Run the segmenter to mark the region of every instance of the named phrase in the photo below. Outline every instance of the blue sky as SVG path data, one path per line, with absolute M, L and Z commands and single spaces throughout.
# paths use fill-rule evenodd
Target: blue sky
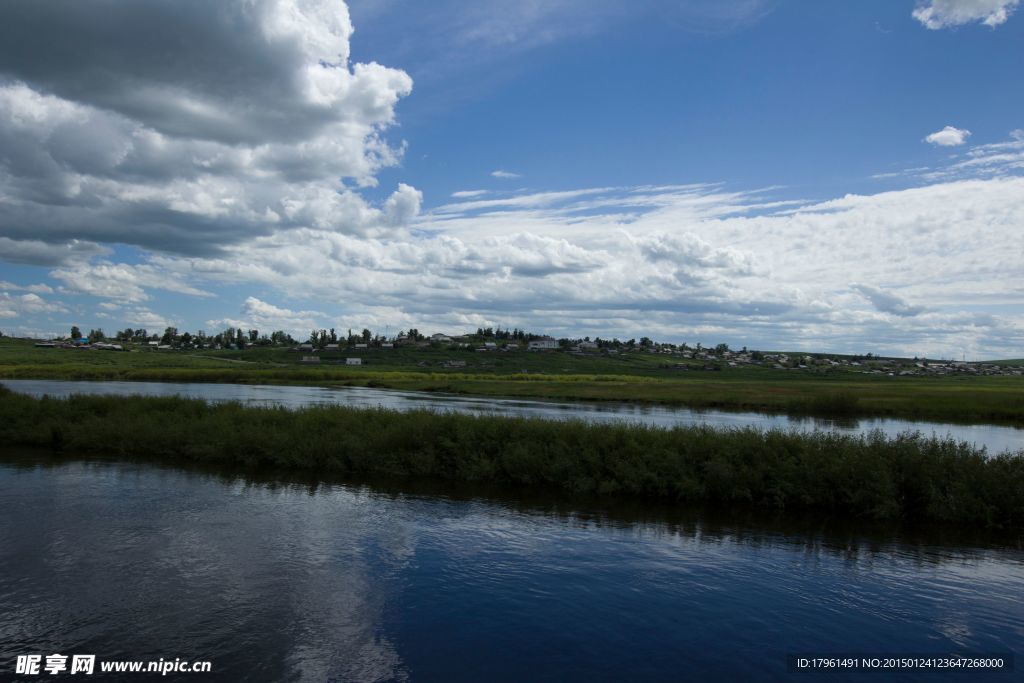
M 979 357 L 1024 357 L 1024 86 L 1024 13 L 1016 0 L 797 1 L 451 0 L 264 0 L 254 3 L 149 0 L 97 11 L 100 3 L 6 3 L 0 14 L 0 178 L 0 330 L 12 334 L 61 335 L 70 327 L 219 329 L 231 325 L 306 334 L 313 327 L 460 331 L 494 323 L 563 334 L 638 337 L 752 347 Z M 60 51 L 40 48 L 67 34 Z
M 402 104 L 400 135 L 411 143 L 403 166 L 380 177 L 414 178 L 427 197 L 441 197 L 464 187 L 506 187 L 486 177 L 495 165 L 517 170 L 529 185 L 546 189 L 718 181 L 745 188 L 780 184 L 812 196 L 879 189 L 871 174 L 939 162 L 947 151 L 920 144 L 924 136 L 951 123 L 969 124 L 976 140 L 998 142 L 1019 126 L 1024 94 L 1020 82 L 1024 21 L 1009 21 L 995 30 L 979 25 L 939 31 L 925 29 L 911 15 L 912 3 L 887 1 L 845 3 L 795 2 L 730 3 L 750 16 L 687 29 L 685 13 L 670 22 L 672 3 L 648 3 L 662 9 L 630 19 L 628 12 L 605 25 L 526 49 L 469 45 L 458 51 L 458 64 L 440 63 L 441 73 L 419 72 L 417 64 L 435 65 L 458 39 L 437 36 L 394 49 L 387 37 L 397 27 L 423 25 L 423 14 L 439 11 L 415 2 L 394 3 L 391 10 L 359 23 L 361 4 L 353 2 L 354 48 L 368 59 L 405 64 L 417 85 L 413 96 Z M 457 15 L 460 4 L 448 2 L 439 12 Z

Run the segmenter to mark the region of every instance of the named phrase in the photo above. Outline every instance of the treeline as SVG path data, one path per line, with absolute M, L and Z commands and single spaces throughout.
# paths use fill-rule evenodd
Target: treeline
M 157 342 L 161 345 L 185 348 L 241 348 L 249 346 L 297 345 L 298 341 L 285 331 L 278 330 L 267 335 L 258 330 L 229 327 L 219 333 L 207 334 L 203 329 L 193 333 L 187 331 L 181 332 L 175 327 L 166 327 L 162 333 L 151 333 L 145 328 L 126 328 L 109 337 L 101 328 L 90 330 L 88 335 L 83 334 L 78 326 L 73 326 L 69 336 L 72 340 L 90 342 L 116 341 L 126 343 L 140 343 Z M 334 344 L 350 346 L 361 343 L 374 347 L 386 343 L 414 343 L 430 340 L 417 327 L 399 331 L 396 335 L 390 336 L 365 328 L 357 334 L 350 328 L 345 335 L 334 328 L 312 330 L 305 342 L 320 350 Z M 625 340 L 585 337 L 562 337 L 557 340 L 561 348 L 572 348 L 584 343 L 592 343 L 597 349 L 690 351 L 719 356 L 731 352 L 729 344 L 721 343 L 713 347 L 704 347 L 700 342 L 693 346 L 655 341 L 646 336 Z M 475 333 L 455 337 L 465 342 L 495 341 L 502 345 L 524 345 L 531 341 L 551 338 L 546 335 L 527 331 L 519 328 L 504 329 L 499 327 L 478 327 Z M 762 354 L 754 350 L 751 355 L 757 360 Z M 740 353 L 748 353 L 744 346 Z
M 262 334 L 256 329 L 244 330 L 240 328 L 229 327 L 222 331 L 214 334 L 208 334 L 202 329 L 195 333 L 185 332 L 180 333 L 176 327 L 166 327 L 162 334 L 151 333 L 145 328 L 126 328 L 118 332 L 112 337 L 108 337 L 101 328 L 90 330 L 89 335 L 83 335 L 77 326 L 72 326 L 69 338 L 78 341 L 86 341 L 92 343 L 110 341 L 140 343 L 156 342 L 162 345 L 175 346 L 187 348 L 202 347 L 218 347 L 223 348 L 249 346 L 293 345 L 297 343 L 291 335 L 281 330 L 274 331 L 268 335 Z
M 804 509 L 874 519 L 908 519 L 1017 529 L 1024 528 L 1024 451 L 990 457 L 965 443 L 910 434 L 889 438 L 879 432 L 865 436 L 682 426 L 669 429 L 622 424 L 594 424 L 582 422 L 313 406 L 298 411 L 174 398 L 78 396 L 65 399 L 37 399 L 0 389 L 0 438 L 5 444 L 51 448 L 68 453 L 218 463 L 231 466 L 299 468 L 353 477 L 409 477 L 533 487 L 570 494 L 627 496 L 793 510 Z

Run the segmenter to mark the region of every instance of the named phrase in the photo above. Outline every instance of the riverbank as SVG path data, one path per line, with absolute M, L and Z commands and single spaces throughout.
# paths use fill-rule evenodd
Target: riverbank
M 889 439 L 879 434 L 864 437 L 830 434 L 804 434 L 750 429 L 716 430 L 705 427 L 662 428 L 516 418 L 325 407 L 290 410 L 207 403 L 190 399 L 80 396 L 64 400 L 30 398 L 0 388 L 0 440 L 9 445 L 50 448 L 68 454 L 95 454 L 252 467 L 275 467 L 360 477 L 380 476 L 549 489 L 571 494 L 594 494 L 717 504 L 741 504 L 773 509 L 828 511 L 871 519 L 906 519 L 1007 528 L 1024 527 L 1024 452 L 990 457 L 955 441 L 909 436 Z
M 330 386 L 357 386 L 473 396 L 604 402 L 609 401 L 694 408 L 760 412 L 827 417 L 886 417 L 959 423 L 1024 424 L 1024 382 L 1017 378 L 878 378 L 854 379 L 849 376 L 802 378 L 751 373 L 726 376 L 721 372 L 678 379 L 631 375 L 470 374 L 463 372 L 391 371 L 329 367 L 269 367 L 262 365 L 242 366 L 208 358 L 196 359 L 194 366 L 132 365 L 124 358 L 139 354 L 108 354 L 111 364 L 67 363 L 48 365 L 0 365 L 0 379 L 185 382 Z
M 569 401 L 616 402 L 823 417 L 873 417 L 911 419 L 964 424 L 976 423 L 1024 425 L 1024 378 L 976 376 L 893 376 L 852 371 L 850 367 L 817 367 L 803 371 L 778 370 L 759 366 L 723 367 L 709 372 L 697 366 L 681 371 L 656 354 L 626 353 L 614 356 L 577 355 L 561 353 L 477 353 L 429 348 L 366 352 L 361 366 L 346 366 L 328 358 L 314 364 L 303 364 L 301 355 L 273 347 L 239 351 L 215 350 L 166 352 L 141 350 L 122 352 L 36 348 L 27 341 L 0 339 L 0 379 L 183 382 L 365 387 L 474 396 Z

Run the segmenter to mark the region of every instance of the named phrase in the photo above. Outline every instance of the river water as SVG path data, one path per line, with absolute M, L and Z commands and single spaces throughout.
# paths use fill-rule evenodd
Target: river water
M 111 660 L 210 660 L 213 673 L 171 675 L 161 680 L 290 681 L 677 681 L 801 680 L 1020 681 L 1017 672 L 915 671 L 877 675 L 849 671 L 828 676 L 788 672 L 789 654 L 925 655 L 984 654 L 1019 659 L 1024 650 L 1024 553 L 1020 538 L 939 537 L 900 531 L 833 528 L 826 520 L 794 523 L 720 519 L 673 510 L 541 503 L 468 493 L 413 493 L 341 483 L 313 483 L 100 460 L 50 461 L 44 454 L 0 454 L 0 679 L 11 679 L 17 655 L 95 654 L 99 663 Z
M 986 448 L 990 454 L 1024 449 L 1024 428 L 977 424 L 972 425 L 875 418 L 835 420 L 755 413 L 702 410 L 622 403 L 578 403 L 471 397 L 353 387 L 325 387 L 188 383 L 34 380 L 5 380 L 1 383 L 14 391 L 39 396 L 46 394 L 63 397 L 76 394 L 167 396 L 177 395 L 214 401 L 236 401 L 257 405 L 277 405 L 293 408 L 311 405 L 345 405 L 357 407 L 381 407 L 397 410 L 425 409 L 469 413 L 485 413 L 558 419 L 579 419 L 595 421 L 627 421 L 660 426 L 703 424 L 719 427 L 755 427 L 763 429 L 784 429 L 805 432 L 824 430 L 858 434 L 879 430 L 890 436 L 910 431 L 920 432 L 926 436 L 950 437 Z

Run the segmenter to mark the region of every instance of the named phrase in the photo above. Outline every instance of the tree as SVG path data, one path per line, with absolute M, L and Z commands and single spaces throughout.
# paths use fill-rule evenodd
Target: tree
M 719 343 L 715 348 L 716 355 L 722 355 L 730 350 L 728 344 L 724 343 Z
M 70 337 L 75 340 L 83 338 L 81 332 L 78 326 L 72 326 L 70 334 Z
M 161 339 L 161 343 L 164 345 L 169 345 L 173 344 L 174 340 L 177 335 L 177 329 L 174 327 L 167 327 Z
M 372 332 L 368 329 L 364 328 L 361 335 L 363 343 L 369 343 L 372 337 Z
M 105 334 L 101 328 L 91 330 L 89 334 L 88 339 L 93 342 L 100 342 L 105 340 Z

